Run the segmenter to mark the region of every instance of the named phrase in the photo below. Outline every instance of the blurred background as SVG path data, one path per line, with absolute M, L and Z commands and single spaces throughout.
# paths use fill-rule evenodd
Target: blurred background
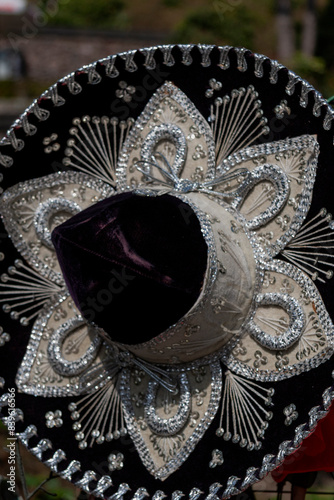
M 58 79 L 81 66 L 111 54 L 131 49 L 165 43 L 204 43 L 224 45 L 243 46 L 278 60 L 309 81 L 328 99 L 334 94 L 334 31 L 332 27 L 334 16 L 334 1 L 328 0 L 93 0 L 0 0 L 0 137 L 4 134 L 13 121 L 33 99 Z
M 203 43 L 246 47 L 255 52 L 264 54 L 281 62 L 314 85 L 328 99 L 334 95 L 334 0 L 93 0 L 0 0 L 0 139 L 23 110 L 47 88 L 60 78 L 82 66 L 112 54 L 142 47 L 167 43 Z M 49 476 L 45 467 L 23 450 L 27 485 L 30 493 Z M 46 489 L 57 498 L 64 500 L 83 499 L 87 497 L 68 484 L 56 479 L 51 481 Z M 6 429 L 0 423 L 0 499 L 9 498 L 5 478 L 7 468 L 6 435 Z M 319 473 L 313 490 L 323 489 L 319 495 L 310 493 L 307 499 L 334 498 L 333 476 Z M 257 500 L 276 499 L 274 481 L 269 477 L 255 487 Z M 33 499 L 53 498 L 40 489 Z M 281 499 L 291 498 L 287 492 Z M 290 491 L 291 486 L 287 485 L 284 491 Z

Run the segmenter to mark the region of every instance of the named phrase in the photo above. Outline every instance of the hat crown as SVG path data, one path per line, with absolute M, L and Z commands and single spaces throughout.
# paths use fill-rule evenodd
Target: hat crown
M 86 209 L 55 228 L 52 238 L 67 286 L 78 308 L 87 320 L 105 331 L 113 342 L 121 343 L 139 357 L 151 362 L 166 363 L 184 363 L 218 351 L 234 336 L 240 335 L 241 327 L 250 309 L 256 281 L 253 250 L 245 229 L 243 220 L 203 194 L 195 192 L 185 196 L 178 193 L 159 196 L 142 196 L 128 192 L 116 195 Z

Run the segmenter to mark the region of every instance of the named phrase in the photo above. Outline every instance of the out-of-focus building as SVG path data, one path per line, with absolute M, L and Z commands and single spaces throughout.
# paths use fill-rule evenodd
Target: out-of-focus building
M 62 77 L 84 65 L 106 56 L 132 49 L 164 43 L 164 35 L 141 33 L 111 31 L 88 29 L 62 29 L 49 26 L 48 21 L 48 12 L 34 8 L 23 0 L 0 0 L 0 137 L 2 137 L 10 125 L 17 117 L 42 91 Z

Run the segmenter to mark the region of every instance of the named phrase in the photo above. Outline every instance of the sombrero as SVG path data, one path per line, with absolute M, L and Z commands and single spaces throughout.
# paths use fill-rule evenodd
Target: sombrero
M 169 45 L 127 52 L 102 59 L 63 78 L 36 100 L 13 125 L 1 142 L 0 155 L 3 193 L 0 201 L 3 226 L 0 297 L 2 305 L 1 361 L 2 417 L 26 447 L 52 470 L 98 498 L 229 498 L 261 479 L 298 448 L 329 410 L 333 396 L 333 271 L 333 225 L 331 221 L 333 164 L 333 112 L 317 91 L 279 63 L 244 49 L 199 45 Z

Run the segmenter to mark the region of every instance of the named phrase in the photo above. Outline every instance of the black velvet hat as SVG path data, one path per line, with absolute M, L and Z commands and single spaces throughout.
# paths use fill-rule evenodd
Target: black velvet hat
M 199 45 L 168 45 L 127 52 L 95 62 L 58 81 L 25 111 L 0 142 L 0 160 L 3 192 L 0 202 L 3 228 L 0 295 L 2 307 L 0 344 L 1 408 L 3 419 L 30 451 L 59 474 L 98 498 L 112 499 L 171 498 L 207 499 L 226 498 L 241 492 L 281 464 L 285 457 L 296 451 L 328 411 L 333 398 L 333 226 L 330 213 L 333 209 L 333 110 L 312 86 L 278 63 L 245 49 Z M 15 412 L 11 411 L 11 395 L 15 394 Z

